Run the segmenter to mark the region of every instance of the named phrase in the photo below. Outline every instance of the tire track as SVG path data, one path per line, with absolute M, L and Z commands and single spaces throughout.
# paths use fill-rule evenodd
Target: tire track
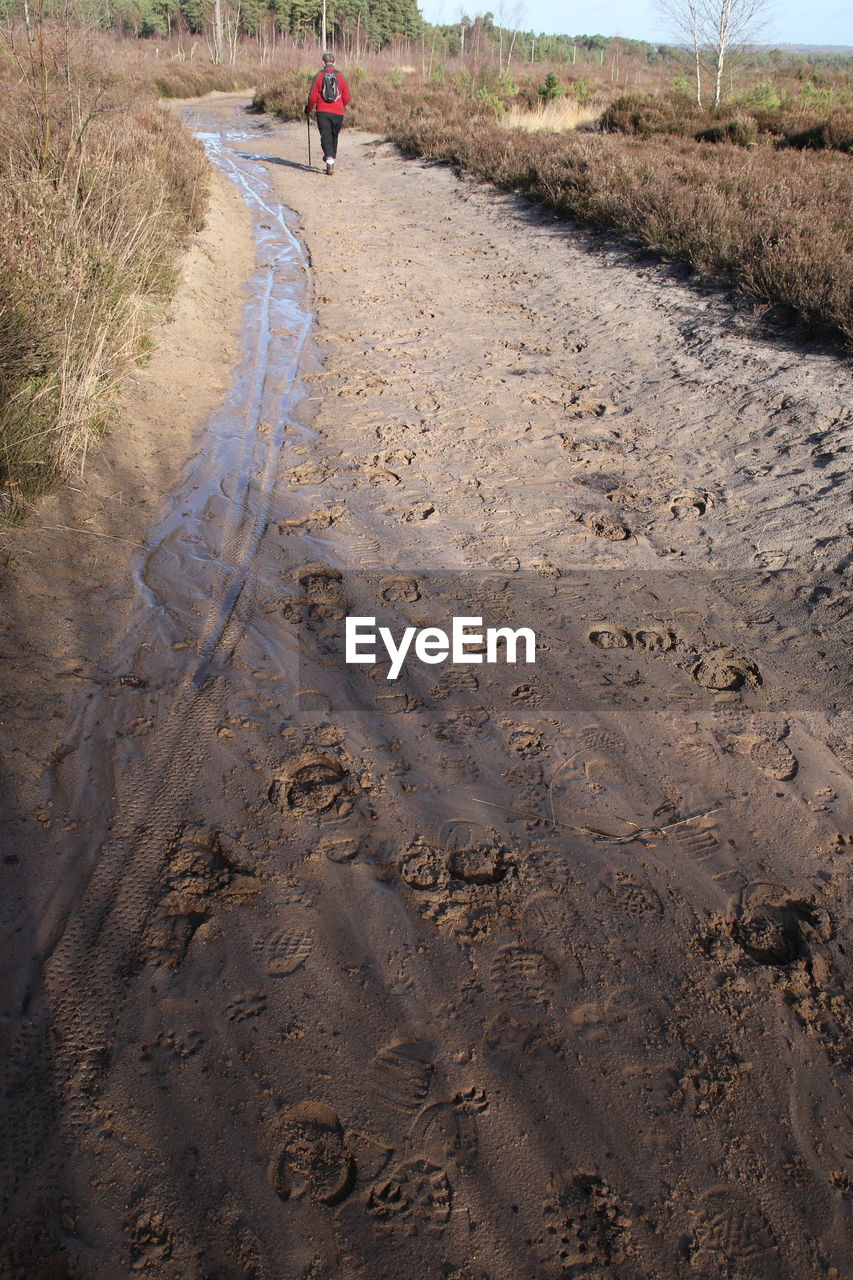
M 294 428 L 290 413 L 313 316 L 300 303 L 306 287 L 306 257 L 259 164 L 233 154 L 224 133 L 200 134 L 211 160 L 237 187 L 254 216 L 258 258 L 251 297 L 244 314 L 243 349 L 250 353 L 238 372 L 232 391 L 211 425 L 208 438 L 173 499 L 169 512 L 152 534 L 135 578 L 141 600 L 137 617 L 101 666 L 106 672 L 126 671 L 143 648 L 162 645 L 164 622 L 174 603 L 150 582 L 150 569 L 178 530 L 190 547 L 207 515 L 208 504 L 227 474 L 236 488 L 221 526 L 214 555 L 216 574 L 194 643 L 145 757 L 135 759 L 123 779 L 114 770 L 109 728 L 122 714 L 127 695 L 120 693 L 110 709 L 103 689 L 82 707 L 71 740 L 94 744 L 78 754 L 71 818 L 92 827 L 92 775 L 114 791 L 110 837 L 93 851 L 91 839 L 76 848 L 57 887 L 21 1011 L 30 1028 L 25 1044 L 3 1074 L 7 1095 L 26 1075 L 28 1061 L 48 1061 L 54 1044 L 54 1090 L 90 1094 L 93 1063 L 103 1063 L 131 976 L 139 967 L 143 935 L 210 739 L 227 699 L 226 679 L 211 670 L 220 656 L 226 664 L 252 615 L 239 607 L 247 595 L 278 479 L 287 431 Z M 33 1148 L 42 1139 L 33 1126 Z

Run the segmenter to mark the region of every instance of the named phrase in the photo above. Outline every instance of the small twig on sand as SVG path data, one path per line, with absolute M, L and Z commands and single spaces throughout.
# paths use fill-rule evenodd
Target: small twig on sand
M 541 815 L 534 814 L 491 802 L 472 797 L 473 802 L 476 803 L 501 810 L 515 815 L 537 821 L 541 820 Z
M 588 834 L 593 834 L 617 844 L 630 843 L 637 840 L 643 841 L 664 836 L 670 831 L 677 827 L 711 815 L 719 811 L 719 807 L 689 816 L 661 827 L 641 828 L 636 824 L 626 819 L 618 819 L 628 825 L 635 827 L 635 831 L 626 835 L 618 836 L 602 832 L 597 832 L 590 828 L 571 828 L 575 830 L 582 830 Z
M 719 807 L 698 813 L 663 826 L 642 828 L 628 819 L 616 819 L 636 829 L 631 833 L 619 835 L 587 826 L 577 826 L 569 823 L 559 822 L 554 817 L 552 808 L 552 824 L 555 831 L 561 827 L 572 832 L 589 836 L 596 840 L 604 841 L 615 844 L 626 844 L 638 841 L 647 841 L 664 836 L 676 827 L 707 817 L 719 811 Z M 541 821 L 542 815 L 519 810 L 472 797 L 473 802 L 535 821 Z
M 121 541 L 135 547 L 142 549 L 146 549 L 146 544 L 108 533 L 99 532 L 95 530 L 72 526 L 43 526 L 35 531 L 40 532 L 60 531 L 63 532 L 84 533 L 89 535 L 108 539 Z

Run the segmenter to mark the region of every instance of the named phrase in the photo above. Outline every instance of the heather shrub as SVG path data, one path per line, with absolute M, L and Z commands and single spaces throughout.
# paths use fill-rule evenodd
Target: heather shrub
M 783 111 L 758 115 L 759 127 L 772 136 L 776 146 L 816 150 L 836 150 L 849 153 L 853 150 L 853 109 L 842 109 L 825 116 L 799 112 Z
M 759 86 L 762 92 L 751 91 L 741 103 L 727 102 L 715 109 L 700 109 L 694 97 L 678 93 L 625 95 L 614 100 L 602 113 L 600 121 L 602 130 L 646 138 L 662 135 L 690 137 L 707 142 L 731 142 L 751 148 L 764 135 L 777 146 L 850 151 L 853 143 L 853 108 L 839 105 L 817 112 L 808 98 L 801 97 L 782 107 L 780 94 L 763 91 L 773 86 Z
M 172 62 L 166 71 L 154 77 L 154 84 L 159 97 L 175 99 L 199 97 L 215 91 L 233 91 L 254 86 L 256 76 L 250 71 L 214 64 L 196 65 L 185 62 Z
M 651 137 L 658 134 L 689 135 L 696 131 L 697 121 L 707 118 L 707 114 L 700 109 L 695 101 L 682 93 L 671 92 L 666 94 L 625 95 L 612 102 L 602 113 L 600 122 L 602 129 L 608 132 L 618 132 L 641 137 Z
M 43 80 L 38 65 L 5 86 L 0 105 L 0 515 L 12 516 L 84 457 L 94 434 L 106 425 L 118 380 L 140 350 L 144 313 L 154 300 L 164 299 L 175 282 L 175 262 L 189 232 L 202 224 L 208 171 L 203 151 L 177 121 L 143 99 L 126 100 L 112 81 L 62 58 L 61 49 L 54 52 L 64 78 Z
M 312 78 L 315 73 L 312 69 L 277 75 L 274 80 L 262 81 L 258 86 L 253 97 L 251 108 L 254 112 L 267 112 L 278 116 L 283 119 L 296 119 L 303 113 Z
M 724 142 L 729 142 L 739 146 L 754 146 L 758 138 L 758 126 L 756 120 L 750 116 L 736 116 L 730 119 L 721 121 L 703 130 L 698 131 L 695 135 L 696 140 L 715 143 Z
M 848 153 L 853 153 L 853 108 L 848 110 L 836 112 L 824 123 L 822 131 L 822 139 L 824 147 Z

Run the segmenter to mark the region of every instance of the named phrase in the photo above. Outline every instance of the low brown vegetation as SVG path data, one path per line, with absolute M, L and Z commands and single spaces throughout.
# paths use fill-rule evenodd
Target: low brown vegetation
M 616 98 L 601 115 L 602 129 L 645 138 L 664 135 L 692 138 L 698 141 L 733 142 L 743 146 L 754 146 L 762 142 L 779 147 L 802 149 L 831 149 L 853 153 L 853 106 L 843 105 L 820 112 L 807 105 L 764 107 L 750 104 L 749 99 L 725 104 L 717 110 L 701 109 L 694 99 L 682 93 L 628 95 Z
M 206 162 L 201 147 L 163 109 L 118 87 L 90 67 L 73 64 L 62 41 L 49 45 L 51 64 L 45 68 L 20 59 L 16 79 L 5 81 L 0 99 L 0 518 L 14 518 L 37 495 L 84 457 L 92 436 L 106 424 L 118 379 L 142 348 L 144 311 L 166 297 L 174 282 L 177 257 L 188 233 L 202 224 L 207 180 Z
M 250 68 L 232 67 L 211 64 L 199 65 L 183 62 L 171 62 L 165 70 L 153 72 L 151 78 L 159 97 L 173 99 L 200 97 L 212 92 L 227 92 L 254 87 L 258 74 Z

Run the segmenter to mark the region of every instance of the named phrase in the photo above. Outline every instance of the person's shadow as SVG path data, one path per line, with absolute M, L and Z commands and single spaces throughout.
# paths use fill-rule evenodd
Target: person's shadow
M 290 160 L 278 157 L 263 155 L 255 153 L 237 153 L 240 157 L 292 168 L 306 172 L 318 173 L 319 171 L 316 166 Z

